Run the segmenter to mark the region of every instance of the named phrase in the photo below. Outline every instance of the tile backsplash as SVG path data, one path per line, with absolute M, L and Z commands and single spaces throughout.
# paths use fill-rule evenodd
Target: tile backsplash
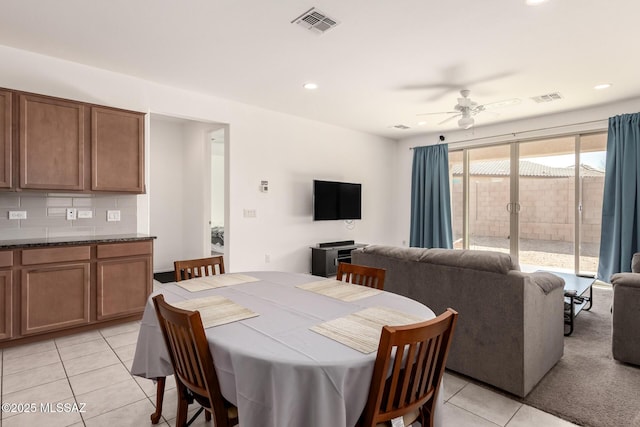
M 8 239 L 78 236 L 107 235 L 133 233 L 137 232 L 137 195 L 115 195 L 39 193 L 0 193 L 0 240 Z M 75 208 L 77 212 L 91 212 L 92 218 L 78 218 L 74 220 L 66 220 L 67 208 Z M 28 219 L 9 219 L 9 211 L 26 211 Z M 107 211 L 120 211 L 120 221 L 107 221 Z

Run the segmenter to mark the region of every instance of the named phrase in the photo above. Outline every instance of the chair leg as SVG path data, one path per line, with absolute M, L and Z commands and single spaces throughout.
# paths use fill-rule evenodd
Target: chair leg
M 165 388 L 166 377 L 158 377 L 157 380 L 156 411 L 151 415 L 151 424 L 157 424 L 161 417 L 162 412 L 163 400 Z
M 176 427 L 183 427 L 187 425 L 187 421 L 188 403 L 186 395 L 186 388 L 178 381 L 176 381 L 178 399 L 177 410 L 176 423 Z

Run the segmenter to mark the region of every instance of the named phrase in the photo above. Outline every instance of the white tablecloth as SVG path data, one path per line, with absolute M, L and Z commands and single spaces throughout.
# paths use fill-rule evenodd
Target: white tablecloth
M 435 317 L 431 310 L 418 302 L 387 292 L 353 302 L 345 302 L 300 289 L 296 285 L 319 280 L 315 275 L 278 272 L 244 272 L 260 281 L 192 293 L 174 284 L 166 284 L 153 294 L 163 293 L 168 303 L 214 295 L 221 295 L 259 314 L 253 318 L 207 329 L 207 338 L 210 344 L 223 395 L 238 407 L 241 427 L 282 427 L 353 427 L 365 406 L 376 354 L 364 354 L 309 330 L 311 326 L 349 314 L 367 307 L 381 306 L 416 315 L 426 319 Z M 149 378 L 167 376 L 173 373 L 150 298 L 142 320 L 131 374 Z M 440 425 L 441 411 L 436 410 L 437 425 Z M 442 401 L 439 397 L 438 408 Z

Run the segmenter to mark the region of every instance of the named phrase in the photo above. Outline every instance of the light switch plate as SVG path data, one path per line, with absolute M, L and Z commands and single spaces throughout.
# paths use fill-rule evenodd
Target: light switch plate
M 107 221 L 109 222 L 120 221 L 121 217 L 120 212 L 120 210 L 108 210 L 107 213 Z
M 80 219 L 88 219 L 93 217 L 93 211 L 89 210 L 78 210 L 78 212 L 77 217 Z
M 66 211 L 66 219 L 69 220 L 76 220 L 77 218 L 77 209 L 73 208 L 67 208 Z
M 27 219 L 27 211 L 9 211 L 9 219 Z

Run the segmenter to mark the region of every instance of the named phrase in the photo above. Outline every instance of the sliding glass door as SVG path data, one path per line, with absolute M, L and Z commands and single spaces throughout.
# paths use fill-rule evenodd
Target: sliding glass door
M 517 202 L 519 206 L 518 222 L 519 228 L 519 262 L 523 268 L 532 269 L 540 267 L 573 272 L 575 264 L 575 250 L 574 239 L 576 206 L 575 201 L 575 185 L 576 157 L 575 152 L 576 138 L 572 136 L 527 142 L 519 144 L 519 192 Z
M 580 136 L 580 163 L 578 204 L 579 238 L 577 244 L 578 262 L 576 270 L 579 274 L 591 275 L 595 273 L 598 267 L 601 230 L 602 206 L 604 191 L 604 174 L 606 159 L 607 133 L 602 133 Z
M 510 211 L 509 207 L 511 186 L 510 181 L 511 172 L 510 151 L 510 145 L 499 145 L 495 146 L 469 150 L 468 157 L 468 248 L 475 249 L 500 251 L 510 253 Z
M 452 184 L 452 210 L 455 248 L 483 249 L 509 253 L 518 258 L 523 270 L 548 269 L 569 271 L 584 274 L 594 274 L 597 270 L 606 145 L 606 133 L 576 135 L 461 150 L 450 153 L 450 165 Z

